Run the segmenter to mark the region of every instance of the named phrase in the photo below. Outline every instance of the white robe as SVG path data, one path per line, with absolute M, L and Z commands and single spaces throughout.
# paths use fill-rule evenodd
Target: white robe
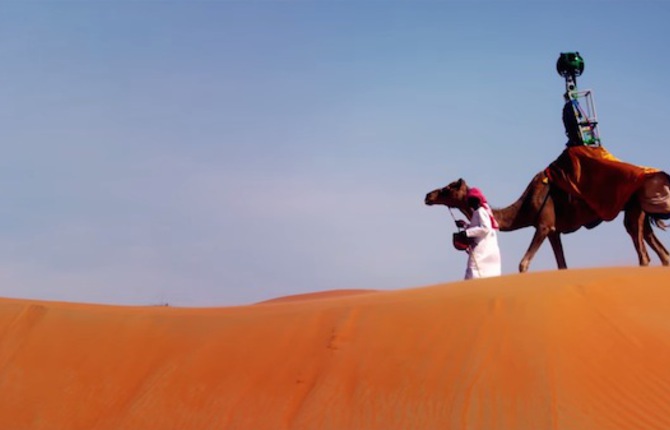
M 470 238 L 474 238 L 474 242 L 471 246 L 465 275 L 465 279 L 481 278 L 501 275 L 501 259 L 497 236 L 497 230 L 493 228 L 491 220 L 492 215 L 482 206 L 474 212 L 469 224 L 466 228 L 466 235 Z

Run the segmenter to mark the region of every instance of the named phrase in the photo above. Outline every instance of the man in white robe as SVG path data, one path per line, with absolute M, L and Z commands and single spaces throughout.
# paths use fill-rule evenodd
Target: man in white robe
M 475 188 L 471 188 L 468 193 L 467 198 L 468 204 L 474 211 L 469 223 L 461 221 L 457 222 L 457 226 L 465 228 L 464 234 L 470 239 L 471 244 L 468 251 L 469 256 L 466 269 L 465 279 L 482 278 L 486 277 L 499 276 L 501 273 L 501 257 L 497 237 L 498 225 L 485 198 L 479 189 Z

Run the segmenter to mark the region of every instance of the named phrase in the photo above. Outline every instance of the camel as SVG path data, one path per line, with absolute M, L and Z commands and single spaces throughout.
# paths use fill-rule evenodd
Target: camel
M 602 222 L 598 215 L 582 200 L 569 195 L 555 186 L 551 186 L 544 172 L 539 172 L 531 181 L 521 196 L 513 204 L 501 209 L 491 208 L 501 231 L 511 231 L 532 226 L 536 229 L 529 247 L 519 265 L 519 272 L 526 272 L 534 256 L 546 237 L 550 240 L 559 270 L 567 268 L 560 235 L 574 232 L 582 227 L 593 228 Z M 644 194 L 646 183 L 652 181 L 659 181 L 657 177 L 651 176 L 631 198 L 624 208 L 624 225 L 634 244 L 638 257 L 640 266 L 649 266 L 650 260 L 644 241 L 656 252 L 664 266 L 670 265 L 670 255 L 667 250 L 654 234 L 651 223 L 664 230 L 666 226 L 658 218 L 666 218 L 668 214 L 648 214 L 643 211 L 640 200 Z M 460 210 L 469 220 L 472 214 L 466 203 L 466 197 L 469 187 L 463 179 L 459 179 L 446 186 L 429 192 L 425 198 L 425 205 L 442 205 Z

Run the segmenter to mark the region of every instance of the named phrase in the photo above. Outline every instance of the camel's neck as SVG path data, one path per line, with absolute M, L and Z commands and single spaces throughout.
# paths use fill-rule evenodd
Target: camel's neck
M 535 224 L 538 220 L 538 216 L 547 200 L 547 191 L 541 190 L 546 185 L 542 182 L 544 177 L 541 173 L 536 175 L 521 195 L 515 202 L 508 206 L 503 208 L 492 208 L 492 212 L 498 224 L 501 231 L 511 231 L 531 226 Z M 473 212 L 466 204 L 464 199 L 449 207 L 458 209 L 467 219 L 471 219 Z
M 530 209 L 536 205 L 531 203 L 528 199 L 533 199 L 538 193 L 533 192 L 537 180 L 533 180 L 519 198 L 513 203 L 507 207 L 492 209 L 493 214 L 497 221 L 501 231 L 511 231 L 531 226 L 536 222 L 537 215 L 538 211 Z
M 493 215 L 497 222 L 501 231 L 509 231 L 528 226 L 529 225 L 520 225 L 516 222 L 522 202 L 521 199 L 509 206 L 501 209 L 491 208 Z M 460 212 L 468 219 L 471 219 L 473 212 L 466 208 L 459 208 Z
M 496 209 L 498 208 L 492 208 L 493 215 L 498 223 L 499 227 L 501 231 L 510 231 L 529 226 L 531 224 L 524 222 L 518 222 L 526 220 L 520 220 L 519 215 L 520 209 L 523 202 L 521 198 L 511 205 L 504 208 Z

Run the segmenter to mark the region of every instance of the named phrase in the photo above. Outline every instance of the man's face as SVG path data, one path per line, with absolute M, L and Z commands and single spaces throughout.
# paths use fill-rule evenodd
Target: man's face
M 479 208 L 480 206 L 480 201 L 478 198 L 474 197 L 469 197 L 467 200 L 469 206 L 475 210 Z

